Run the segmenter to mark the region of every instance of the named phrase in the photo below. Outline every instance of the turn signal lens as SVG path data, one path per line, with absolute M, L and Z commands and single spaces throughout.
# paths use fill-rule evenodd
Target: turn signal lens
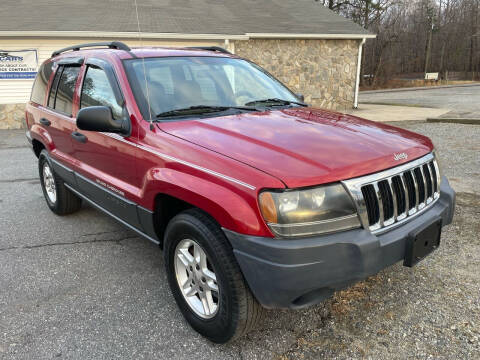
M 259 199 L 260 208 L 263 216 L 267 223 L 277 223 L 278 219 L 276 207 L 271 193 L 267 192 L 264 192 L 260 194 Z

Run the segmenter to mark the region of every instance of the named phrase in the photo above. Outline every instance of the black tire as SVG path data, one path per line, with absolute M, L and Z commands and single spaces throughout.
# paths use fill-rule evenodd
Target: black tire
M 184 317 L 195 330 L 208 339 L 216 343 L 224 343 L 239 337 L 253 329 L 262 319 L 265 310 L 255 299 L 245 281 L 238 264 L 233 254 L 232 248 L 221 229 L 214 219 L 199 209 L 190 209 L 174 217 L 167 226 L 164 241 L 164 254 L 166 270 L 170 287 L 176 301 Z M 218 298 L 218 310 L 213 318 L 207 319 L 202 318 L 195 313 L 185 299 L 178 283 L 175 271 L 175 251 L 179 242 L 185 239 L 191 239 L 200 245 L 207 256 L 215 271 L 217 278 L 217 284 L 220 290 Z
M 58 215 L 66 215 L 77 211 L 81 208 L 82 200 L 68 189 L 65 187 L 64 183 L 55 173 L 47 151 L 46 150 L 42 150 L 39 156 L 39 174 L 42 190 L 47 204 L 51 211 Z M 53 176 L 54 184 L 56 192 L 56 200 L 52 201 L 47 193 L 43 172 L 45 166 L 48 166 Z

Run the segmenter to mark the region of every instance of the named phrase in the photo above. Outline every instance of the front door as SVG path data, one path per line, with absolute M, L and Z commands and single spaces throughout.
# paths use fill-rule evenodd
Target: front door
M 140 228 L 135 202 L 138 198 L 138 182 L 135 163 L 137 147 L 133 141 L 135 135 L 123 136 L 118 134 L 104 133 L 82 130 L 77 128 L 72 136 L 75 160 L 76 158 L 77 186 L 81 192 L 99 205 L 133 226 Z M 112 67 L 106 62 L 96 59 L 89 59 L 86 63 L 80 95 L 79 109 L 91 106 L 108 106 L 111 110 L 114 119 L 119 120 L 128 116 L 122 95 Z

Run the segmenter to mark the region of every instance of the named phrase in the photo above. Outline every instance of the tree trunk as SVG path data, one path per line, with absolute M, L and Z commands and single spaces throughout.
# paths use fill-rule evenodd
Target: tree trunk
M 433 18 L 431 24 L 429 31 L 426 47 L 425 64 L 424 70 L 425 74 L 428 72 L 430 63 L 431 52 L 431 48 L 433 31 Z

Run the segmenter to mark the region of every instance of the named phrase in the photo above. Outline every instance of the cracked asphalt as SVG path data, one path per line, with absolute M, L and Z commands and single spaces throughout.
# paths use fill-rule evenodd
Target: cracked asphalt
M 454 185 L 459 191 L 455 222 L 443 233 L 442 247 L 413 270 L 396 265 L 336 295 L 324 303 L 303 311 L 269 311 L 263 324 L 253 333 L 229 345 L 215 345 L 202 338 L 186 324 L 176 306 L 168 288 L 161 252 L 157 246 L 137 236 L 86 204 L 80 212 L 64 217 L 56 217 L 46 206 L 38 179 L 36 158 L 26 144 L 23 131 L 0 131 L 0 359 L 284 359 L 355 358 L 396 359 L 415 358 L 472 359 L 480 357 L 480 226 L 478 220 L 480 213 L 480 167 L 480 126 L 424 123 L 395 123 L 431 136 L 442 156 L 442 166 L 446 175 L 455 179 Z

